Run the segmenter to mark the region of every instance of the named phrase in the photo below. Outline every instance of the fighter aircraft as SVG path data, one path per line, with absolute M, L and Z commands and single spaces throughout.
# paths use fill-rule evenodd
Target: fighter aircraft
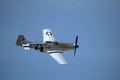
M 49 29 L 43 29 L 43 43 L 34 43 L 30 41 L 26 40 L 27 39 L 23 36 L 25 35 L 18 35 L 17 42 L 16 40 L 16 45 L 24 47 L 25 50 L 30 50 L 28 49 L 32 48 L 38 51 L 49 54 L 52 58 L 56 60 L 59 64 L 67 64 L 67 62 L 63 55 L 63 52 L 66 51 L 70 50 L 74 50 L 74 57 L 76 54 L 76 48 L 78 48 L 79 47 L 77 43 L 78 43 L 78 36 L 76 36 L 75 43 L 61 42 L 56 41 L 55 36 L 54 38 L 53 32 Z

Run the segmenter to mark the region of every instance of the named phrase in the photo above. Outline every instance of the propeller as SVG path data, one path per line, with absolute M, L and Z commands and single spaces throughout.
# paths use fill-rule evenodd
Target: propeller
M 80 47 L 77 45 L 78 41 L 78 36 L 77 34 L 75 41 L 74 52 L 74 57 L 76 54 L 76 48 Z

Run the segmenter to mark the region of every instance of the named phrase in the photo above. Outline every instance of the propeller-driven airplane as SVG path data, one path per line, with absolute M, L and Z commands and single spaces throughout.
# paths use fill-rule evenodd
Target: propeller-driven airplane
M 78 48 L 79 47 L 77 43 L 78 41 L 78 36 L 76 36 L 75 43 L 73 44 L 74 43 L 63 42 L 59 42 L 55 40 L 53 33 L 50 29 L 43 29 L 43 43 L 32 43 L 31 41 L 25 40 L 27 39 L 23 36 L 25 35 L 19 35 L 17 41 L 16 40 L 16 45 L 24 47 L 25 50 L 30 50 L 28 49 L 32 48 L 41 52 L 47 53 L 48 54 L 60 64 L 67 64 L 67 62 L 64 57 L 63 54 L 64 51 L 73 50 L 74 50 L 74 57 L 76 54 L 76 48 Z

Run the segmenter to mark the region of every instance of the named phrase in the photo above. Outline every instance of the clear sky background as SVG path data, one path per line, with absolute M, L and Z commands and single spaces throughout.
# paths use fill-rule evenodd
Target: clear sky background
M 120 0 L 0 0 L 0 80 L 120 80 Z M 75 58 L 73 55 L 73 51 L 69 51 L 64 54 L 67 60 L 68 64 L 66 65 L 60 65 L 55 62 L 49 55 L 41 53 L 32 49 L 30 51 L 26 51 L 21 47 L 16 46 L 16 39 L 19 34 L 24 34 L 28 40 L 38 42 L 42 42 L 42 29 L 49 28 L 54 32 L 55 38 L 59 41 L 74 42 L 76 35 L 79 35 L 79 49 L 77 49 L 77 55 Z

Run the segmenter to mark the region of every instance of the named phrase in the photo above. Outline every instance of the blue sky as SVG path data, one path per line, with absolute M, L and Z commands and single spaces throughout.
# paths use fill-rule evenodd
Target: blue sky
M 0 47 L 0 80 L 74 80 L 72 79 L 79 80 L 120 80 L 120 23 L 120 0 L 58 0 L 4 0 L 0 0 L 0 37 L 1 35 L 0 42 L 1 46 Z M 68 64 L 66 65 L 60 65 L 55 62 L 49 55 L 38 52 L 34 50 L 26 51 L 22 48 L 15 45 L 18 34 L 24 34 L 28 40 L 38 42 L 42 42 L 42 28 L 49 28 L 53 31 L 55 36 L 58 41 L 74 42 L 75 35 L 79 35 L 79 44 L 80 48 L 77 51 L 77 55 L 75 58 L 73 55 L 73 51 L 69 51 L 64 53 L 66 60 L 67 58 Z

